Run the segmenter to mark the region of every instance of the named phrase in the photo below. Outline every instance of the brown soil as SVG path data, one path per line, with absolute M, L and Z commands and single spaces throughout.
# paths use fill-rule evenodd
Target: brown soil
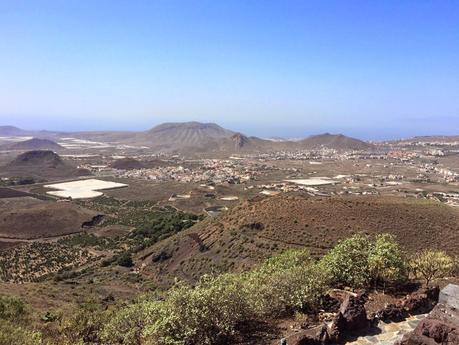
M 5 198 L 12 198 L 19 197 L 32 196 L 32 194 L 26 192 L 15 190 L 10 188 L 6 188 L 0 187 L 0 199 Z
M 69 234 L 81 231 L 83 222 L 90 221 L 96 214 L 92 211 L 87 210 L 68 202 L 61 202 L 43 201 L 28 197 L 20 198 L 0 199 L 0 237 L 12 239 L 34 239 L 48 237 L 52 237 Z

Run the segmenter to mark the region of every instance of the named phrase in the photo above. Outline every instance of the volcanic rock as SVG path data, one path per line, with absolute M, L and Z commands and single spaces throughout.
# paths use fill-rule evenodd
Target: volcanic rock
M 420 322 L 413 332 L 406 334 L 399 343 L 399 345 L 459 345 L 459 311 L 456 307 L 459 302 L 459 294 L 454 294 L 459 291 L 459 286 L 455 286 L 450 284 L 442 291 L 440 301 L 425 319 Z M 433 298 L 438 295 L 438 288 L 434 289 L 430 289 L 425 293 Z

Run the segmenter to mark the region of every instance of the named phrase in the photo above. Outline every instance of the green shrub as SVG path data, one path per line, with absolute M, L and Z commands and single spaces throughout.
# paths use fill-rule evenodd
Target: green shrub
M 47 311 L 41 318 L 41 321 L 45 322 L 45 323 L 57 321 L 59 318 L 61 316 L 51 311 Z
M 86 303 L 59 320 L 59 344 L 72 345 L 94 344 L 153 345 L 227 344 L 232 342 L 231 337 L 237 332 L 240 325 L 249 320 L 277 317 L 298 312 L 316 311 L 320 305 L 322 297 L 330 286 L 343 285 L 354 287 L 368 287 L 370 283 L 389 283 L 402 279 L 406 273 L 403 254 L 392 235 L 378 235 L 374 241 L 366 235 L 356 235 L 341 242 L 318 262 L 311 258 L 307 250 L 290 250 L 269 259 L 251 271 L 243 273 L 224 274 L 215 277 L 204 276 L 193 286 L 179 281 L 158 299 L 158 295 L 146 297 L 132 304 L 112 310 L 105 310 L 100 304 Z M 427 276 L 439 276 L 453 268 L 453 260 L 441 252 L 428 251 L 413 258 L 412 265 L 418 273 Z M 7 320 L 13 320 L 24 313 L 24 305 L 14 299 L 0 298 L 0 316 Z M 130 252 L 125 253 L 113 258 L 117 263 L 129 266 L 133 264 Z M 24 331 L 24 341 L 20 345 L 34 344 L 26 339 L 39 340 L 39 334 Z M 0 327 L 0 344 L 8 335 Z M 198 263 L 205 263 L 208 261 L 194 261 Z M 6 327 L 12 327 L 6 320 Z M 12 333 L 19 332 L 13 328 Z
M 216 344 L 234 334 L 238 324 L 249 318 L 249 312 L 243 291 L 242 281 L 238 275 L 226 274 L 213 278 L 204 276 L 194 288 L 182 283 L 176 284 L 168 293 L 164 302 L 157 302 L 151 309 L 152 321 L 145 331 L 147 344 L 171 345 L 200 344 Z
M 442 251 L 436 250 L 425 250 L 421 252 L 414 255 L 411 259 L 411 267 L 414 274 L 418 277 L 422 277 L 425 281 L 427 287 L 433 279 L 443 278 L 453 273 L 454 267 L 454 262 L 452 258 Z
M 371 275 L 368 261 L 371 250 L 371 241 L 367 236 L 358 234 L 350 238 L 340 242 L 322 258 L 320 264 L 328 276 L 332 285 L 344 285 L 352 287 L 363 287 L 368 286 L 371 280 Z
M 60 332 L 66 344 L 100 344 L 100 334 L 107 316 L 99 303 L 88 302 L 80 305 L 66 318 L 61 323 L 60 328 Z
M 156 309 L 161 306 L 161 302 L 142 301 L 123 308 L 111 315 L 107 323 L 103 328 L 101 335 L 102 342 L 105 344 L 137 345 L 142 343 L 144 329 L 147 325 L 155 316 Z
M 374 240 L 367 235 L 357 234 L 348 239 L 341 241 L 321 259 L 320 265 L 327 274 L 331 285 L 343 285 L 355 288 L 369 287 L 371 283 L 383 283 L 384 285 L 405 279 L 407 270 L 404 256 L 398 244 L 393 236 L 388 234 L 377 235 Z
M 24 302 L 20 299 L 16 297 L 4 296 L 0 296 L 0 320 L 7 320 L 17 322 L 23 319 L 26 315 L 26 306 Z
M 38 345 L 42 344 L 41 338 L 41 334 L 39 332 L 28 330 L 12 322 L 4 320 L 0 320 L 0 345 Z
M 117 257 L 117 264 L 120 266 L 127 267 L 131 267 L 134 265 L 132 257 L 130 253 L 126 252 Z
M 307 250 L 289 250 L 281 254 L 268 260 L 258 268 L 245 274 L 245 290 L 250 308 L 258 317 L 273 316 L 277 316 L 299 310 L 309 310 L 314 309 L 319 304 L 320 298 L 326 289 L 326 277 L 317 265 L 311 258 Z

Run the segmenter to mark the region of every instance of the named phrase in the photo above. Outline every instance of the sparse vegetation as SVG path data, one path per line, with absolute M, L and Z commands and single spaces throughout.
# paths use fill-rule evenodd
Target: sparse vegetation
M 25 304 L 22 300 L 15 297 L 4 296 L 0 296 L 0 345 L 7 345 L 13 344 L 22 345 L 35 345 L 40 344 L 41 338 L 41 334 L 34 330 L 27 329 L 27 321 L 28 317 L 27 308 Z
M 106 196 L 102 196 L 94 199 L 77 201 L 83 206 L 103 213 L 107 215 L 104 226 L 117 224 L 132 227 L 134 228 L 128 235 L 112 240 L 97 239 L 96 236 L 88 234 L 87 235 L 81 234 L 73 239 L 74 243 L 78 245 L 96 245 L 102 248 L 115 248 L 115 242 L 126 244 L 130 246 L 132 252 L 136 252 L 158 241 L 171 236 L 193 225 L 203 218 L 199 216 L 189 213 L 182 212 L 170 207 L 158 208 L 155 203 L 147 201 L 125 201 Z
M 81 233 L 69 236 L 58 241 L 58 243 L 74 247 L 94 247 L 101 250 L 104 249 L 112 249 L 116 247 L 116 242 L 114 239 L 107 237 L 99 237 L 93 234 L 86 232 Z
M 5 296 L 0 296 L 0 320 L 18 321 L 23 320 L 26 314 L 26 307 L 24 302 L 20 299 L 15 297 Z
M 73 267 L 80 266 L 88 262 L 93 257 L 86 249 L 76 249 L 72 247 L 60 244 L 49 242 L 33 242 L 33 243 L 22 245 L 18 247 L 6 250 L 0 252 L 0 280 L 6 282 L 12 282 L 19 283 L 37 281 L 53 273 Z

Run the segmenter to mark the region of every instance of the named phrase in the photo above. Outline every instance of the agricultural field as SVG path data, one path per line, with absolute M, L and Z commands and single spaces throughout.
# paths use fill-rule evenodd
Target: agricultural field
M 102 190 L 127 187 L 127 185 L 119 183 L 108 181 L 93 179 L 86 179 L 80 180 L 60 183 L 48 185 L 44 185 L 45 188 L 56 189 L 59 191 L 48 191 L 47 194 L 64 198 L 79 199 L 83 199 L 92 198 L 103 195 L 103 193 L 99 191 Z
M 54 243 L 38 242 L 33 242 L 0 252 L 0 280 L 4 282 L 15 283 L 36 282 L 56 272 L 81 266 L 94 259 L 94 255 L 85 250 L 77 250 L 72 246 L 67 246 Z

